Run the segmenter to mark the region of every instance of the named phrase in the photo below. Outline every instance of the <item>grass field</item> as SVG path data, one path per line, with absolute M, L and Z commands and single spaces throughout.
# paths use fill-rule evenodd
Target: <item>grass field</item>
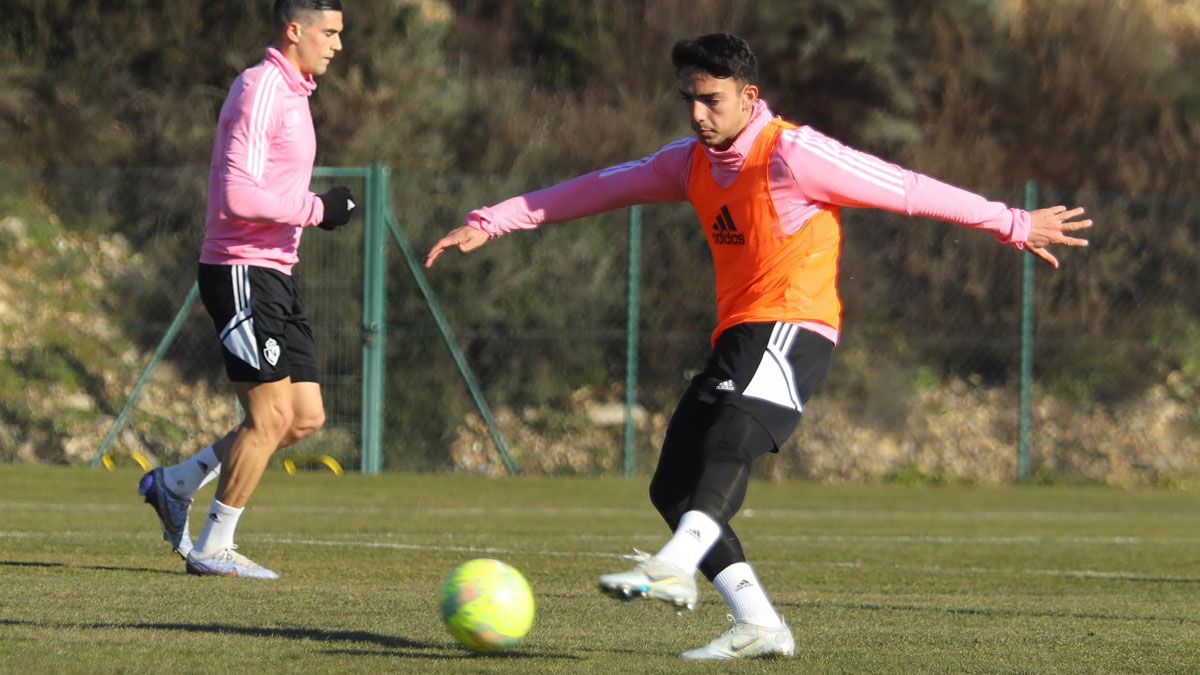
M 270 472 L 241 522 L 241 550 L 284 575 L 278 582 L 189 577 L 161 540 L 151 511 L 135 496 L 136 471 L 0 466 L 0 672 L 410 672 L 669 672 L 686 670 L 675 654 L 706 642 L 724 629 L 726 611 L 712 587 L 702 582 L 700 608 L 681 618 L 665 607 L 612 601 L 594 591 L 594 576 L 623 567 L 620 555 L 634 546 L 653 551 L 665 537 L 645 495 L 646 479 L 487 479 L 442 475 L 343 476 Z M 738 672 L 1200 672 L 1200 494 L 1194 491 L 1136 491 L 1074 487 L 990 488 L 837 487 L 787 483 L 752 485 L 746 511 L 735 521 L 751 558 L 798 638 L 795 659 L 737 664 Z M 457 563 L 474 557 L 495 557 L 519 567 L 531 582 L 539 608 L 534 628 L 514 654 L 480 657 L 458 648 L 441 627 L 437 598 L 441 580 Z M 688 671 L 731 668 L 686 666 Z

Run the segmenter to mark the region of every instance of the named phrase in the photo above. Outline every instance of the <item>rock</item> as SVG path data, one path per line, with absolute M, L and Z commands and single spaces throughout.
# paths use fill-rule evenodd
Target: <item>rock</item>
M 0 235 L 9 240 L 15 242 L 24 242 L 27 236 L 27 227 L 24 220 L 15 216 L 7 216 L 0 220 Z
M 41 460 L 36 451 L 35 444 L 31 441 L 27 440 L 19 445 L 16 454 L 19 462 L 31 464 L 40 464 Z
M 602 427 L 624 426 L 626 406 L 622 403 L 608 402 L 587 402 L 584 407 L 586 415 L 592 423 Z M 645 409 L 640 406 L 635 405 L 633 409 L 633 417 L 636 428 L 644 428 L 648 415 Z
M 90 396 L 83 392 L 75 391 L 77 392 L 64 392 L 58 399 L 58 405 L 63 408 L 79 411 L 91 411 L 95 409 L 95 402 Z

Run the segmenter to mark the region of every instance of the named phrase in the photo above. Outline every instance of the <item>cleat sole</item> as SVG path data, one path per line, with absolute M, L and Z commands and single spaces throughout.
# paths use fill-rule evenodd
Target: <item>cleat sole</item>
M 672 596 L 656 595 L 649 587 L 611 586 L 598 583 L 598 590 L 603 594 L 612 598 L 626 602 L 644 598 L 667 603 L 673 606 L 677 613 L 681 615 L 685 610 L 694 611 L 697 605 L 696 601 Z

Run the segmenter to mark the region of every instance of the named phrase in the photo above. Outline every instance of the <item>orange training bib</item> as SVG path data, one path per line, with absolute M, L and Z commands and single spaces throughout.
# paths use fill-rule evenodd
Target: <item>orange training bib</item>
M 688 182 L 688 196 L 707 238 L 715 267 L 718 323 L 712 337 L 712 342 L 727 328 L 742 323 L 816 321 L 840 330 L 841 305 L 836 286 L 841 243 L 840 214 L 834 206 L 821 211 L 793 234 L 784 236 L 770 192 L 769 162 L 781 133 L 796 126 L 775 119 L 761 132 L 735 181 L 727 189 L 718 187 L 712 177 L 711 166 L 702 146 L 697 143 Z

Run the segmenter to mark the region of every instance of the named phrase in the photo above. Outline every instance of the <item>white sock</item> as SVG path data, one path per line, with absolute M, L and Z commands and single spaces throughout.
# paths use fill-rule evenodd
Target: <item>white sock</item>
M 190 499 L 201 487 L 219 474 L 220 464 L 211 445 L 189 459 L 164 469 L 165 486 L 174 494 L 185 499 Z
M 767 597 L 752 567 L 747 562 L 738 562 L 727 567 L 719 573 L 713 581 L 716 588 L 731 610 L 736 621 L 740 621 L 768 628 L 777 628 L 783 621 Z
M 721 534 L 721 526 L 713 519 L 705 513 L 693 510 L 684 514 L 673 536 L 655 557 L 662 561 L 667 562 L 683 569 L 694 572 L 703 558 L 715 543 Z
M 227 506 L 214 498 L 203 530 L 195 545 L 195 556 L 201 558 L 205 558 L 232 546 L 234 534 L 239 518 L 245 509 Z

